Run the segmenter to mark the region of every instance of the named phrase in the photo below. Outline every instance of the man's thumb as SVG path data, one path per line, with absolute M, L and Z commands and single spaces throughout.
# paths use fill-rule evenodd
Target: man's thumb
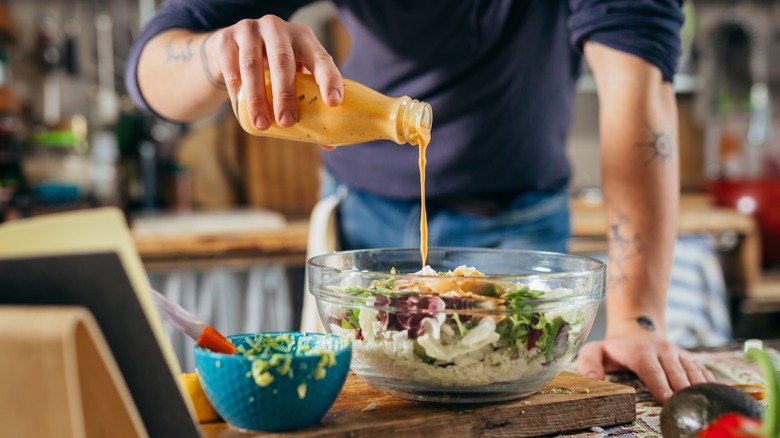
M 577 363 L 578 372 L 582 375 L 590 378 L 599 379 L 603 379 L 605 374 L 604 364 L 603 366 L 604 352 L 600 342 L 592 342 L 583 346 L 578 354 Z

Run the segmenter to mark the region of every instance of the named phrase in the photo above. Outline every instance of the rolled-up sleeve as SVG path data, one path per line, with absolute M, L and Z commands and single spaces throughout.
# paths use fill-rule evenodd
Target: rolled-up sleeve
M 571 43 L 576 49 L 581 50 L 586 41 L 591 41 L 635 55 L 656 66 L 660 69 L 665 80 L 672 82 L 681 52 L 681 40 L 680 35 L 684 19 L 682 8 L 682 0 L 569 0 L 571 14 L 568 21 Z
M 166 0 L 155 13 L 131 47 L 126 61 L 124 73 L 124 81 L 127 93 L 138 108 L 153 112 L 142 95 L 139 87 L 137 75 L 138 64 L 141 53 L 145 45 L 158 34 L 171 29 L 186 29 L 198 32 L 205 32 L 229 26 L 245 18 L 258 18 L 267 14 L 275 14 L 286 20 L 300 7 L 308 3 L 312 0 L 268 0 L 264 1 L 250 0 Z

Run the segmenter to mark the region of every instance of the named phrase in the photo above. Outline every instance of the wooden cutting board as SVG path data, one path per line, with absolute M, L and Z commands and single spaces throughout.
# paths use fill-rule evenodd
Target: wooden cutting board
M 538 394 L 514 401 L 474 405 L 419 403 L 398 398 L 373 389 L 354 374 L 350 374 L 339 397 L 321 423 L 310 428 L 293 433 L 275 434 L 249 433 L 239 431 L 223 423 L 202 424 L 201 430 L 205 438 L 270 437 L 274 436 L 301 437 L 339 436 L 366 437 L 392 436 L 461 437 L 477 436 L 492 437 L 519 437 L 536 436 L 590 428 L 596 426 L 603 427 L 632 422 L 635 418 L 636 393 L 632 387 L 583 377 L 564 371 Z M 364 410 L 373 402 L 377 406 L 372 410 Z

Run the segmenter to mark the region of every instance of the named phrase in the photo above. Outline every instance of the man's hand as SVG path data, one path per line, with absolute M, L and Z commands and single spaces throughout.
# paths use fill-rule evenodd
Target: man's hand
M 291 127 L 298 119 L 295 73 L 305 68 L 314 76 L 325 104 L 332 106 L 339 105 L 343 99 L 343 81 L 337 66 L 308 26 L 287 22 L 274 15 L 267 15 L 257 19 L 245 19 L 233 25 L 208 33 L 196 33 L 182 29 L 172 29 L 158 34 L 146 44 L 139 59 L 138 78 L 141 91 L 148 104 L 159 114 L 170 119 L 184 122 L 196 120 L 210 114 L 228 98 L 235 109 L 237 89 L 242 86 L 242 96 L 246 99 L 250 121 L 256 129 L 265 130 L 275 121 L 280 127 Z M 265 70 L 268 70 L 273 96 L 267 95 Z
M 716 381 L 712 373 L 697 361 L 693 354 L 676 346 L 654 333 L 644 332 L 640 329 L 633 332 L 586 344 L 581 348 L 578 358 L 578 373 L 592 378 L 603 379 L 605 373 L 626 370 L 632 371 L 641 379 L 655 399 L 660 403 L 665 403 L 673 393 L 693 384 Z
M 275 15 L 266 15 L 259 19 L 245 19 L 232 26 L 216 31 L 209 51 L 209 57 L 214 58 L 219 67 L 219 74 L 227 87 L 234 108 L 236 95 L 239 85 L 243 86 L 242 93 L 247 102 L 248 113 L 253 126 L 261 130 L 267 129 L 274 118 L 280 127 L 289 127 L 295 124 L 298 118 L 295 70 L 305 66 L 314 76 L 326 105 L 335 106 L 341 103 L 343 96 L 343 82 L 339 71 L 332 58 L 317 39 L 310 27 L 285 21 Z M 269 98 L 266 94 L 266 79 L 264 71 L 266 66 L 270 74 L 271 88 L 273 92 L 273 109 L 269 104 Z

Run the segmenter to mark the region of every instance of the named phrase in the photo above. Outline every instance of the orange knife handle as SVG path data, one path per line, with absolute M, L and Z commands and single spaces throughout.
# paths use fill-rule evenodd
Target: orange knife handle
M 215 352 L 227 354 L 234 354 L 236 349 L 235 345 L 210 326 L 206 326 L 198 338 L 196 343 L 200 346 Z

